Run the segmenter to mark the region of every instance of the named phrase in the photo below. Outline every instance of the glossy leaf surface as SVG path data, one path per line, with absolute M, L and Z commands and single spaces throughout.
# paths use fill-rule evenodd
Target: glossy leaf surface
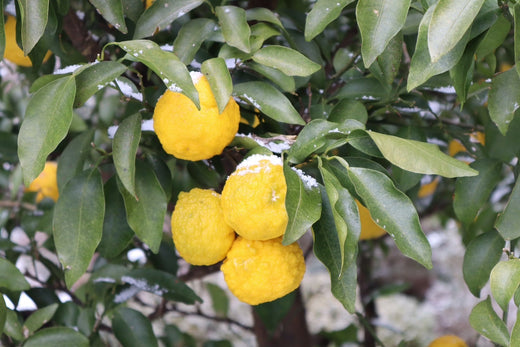
M 86 270 L 101 239 L 104 214 L 105 210 L 105 202 L 101 175 L 97 169 L 83 171 L 67 183 L 56 204 L 53 219 L 53 234 L 59 260 L 65 270 L 65 279 L 69 289 Z

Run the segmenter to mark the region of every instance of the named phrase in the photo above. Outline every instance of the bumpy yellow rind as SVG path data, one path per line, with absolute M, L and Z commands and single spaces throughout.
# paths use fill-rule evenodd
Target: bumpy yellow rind
M 180 192 L 171 220 L 171 227 L 172 235 L 175 246 L 181 257 L 189 263 L 195 265 L 212 265 L 224 259 L 235 238 L 235 234 L 232 228 L 228 226 L 224 220 L 220 200 L 220 195 L 212 190 L 195 188 L 188 192 Z
M 221 267 L 226 282 L 231 292 L 241 301 L 251 305 L 256 305 L 275 300 L 286 295 L 298 288 L 303 278 L 305 271 L 305 263 L 302 251 L 296 242 L 287 246 L 282 246 L 282 237 L 265 241 L 255 241 L 238 237 L 235 241 Z
M 195 86 L 199 94 L 200 111 L 189 98 L 178 92 L 166 91 L 156 104 L 153 118 L 155 131 L 165 151 L 180 159 L 195 161 L 207 159 L 222 153 L 223 149 L 232 141 L 238 130 L 240 119 L 240 111 L 238 105 L 232 97 L 223 112 L 219 115 L 218 107 L 208 81 L 204 76 L 200 76 Z
M 277 157 L 256 154 L 251 156 L 239 165 L 235 171 L 228 178 L 222 192 L 222 204 L 225 220 L 237 233 L 244 238 L 252 240 L 266 240 L 282 236 L 285 232 L 288 222 L 288 216 L 285 206 L 287 188 L 281 160 Z

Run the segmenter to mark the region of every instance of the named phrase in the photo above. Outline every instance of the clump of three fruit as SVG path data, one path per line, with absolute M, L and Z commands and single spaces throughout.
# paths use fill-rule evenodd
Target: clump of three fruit
M 173 240 L 180 255 L 189 263 L 196 265 L 212 265 L 224 259 L 221 269 L 230 290 L 240 300 L 253 305 L 274 300 L 289 293 L 298 287 L 305 272 L 305 264 L 302 251 L 296 243 L 286 246 L 282 245 L 282 238 L 288 222 L 288 216 L 285 208 L 286 186 L 281 159 L 277 156 L 253 155 L 244 160 L 229 177 L 226 182 L 221 196 L 213 191 L 196 188 L 180 194 L 171 220 Z M 158 102 L 154 112 L 154 128 L 165 151 L 181 159 L 192 160 L 208 159 L 222 152 L 235 136 L 240 118 L 239 107 L 231 97 L 223 113 L 218 113 L 218 108 L 207 79 L 199 73 L 191 73 L 201 102 L 200 110 L 183 94 L 167 90 Z M 235 231 L 238 235 L 235 240 Z

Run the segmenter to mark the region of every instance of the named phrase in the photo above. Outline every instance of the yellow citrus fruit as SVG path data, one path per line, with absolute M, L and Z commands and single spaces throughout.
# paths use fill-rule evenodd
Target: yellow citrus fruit
M 461 152 L 466 152 L 467 150 L 465 146 L 457 139 L 452 139 L 454 140 L 451 140 L 448 146 L 448 151 L 449 155 L 453 157 L 457 154 Z M 476 131 L 469 134 L 470 140 L 471 142 L 478 143 L 485 145 L 485 136 L 484 132 Z
M 253 128 L 256 128 L 259 124 L 260 126 L 260 121 L 258 115 L 256 114 L 254 114 L 250 119 L 242 116 L 240 122 L 241 123 L 249 126 Z
M 509 63 L 505 62 L 499 65 L 499 72 L 504 72 L 509 70 L 514 67 Z
M 16 41 L 16 18 L 13 16 L 8 16 L 5 22 L 5 39 L 6 37 L 5 47 L 4 58 L 15 64 L 19 66 L 27 67 L 31 67 L 32 63 L 29 57 L 24 55 L 23 51 L 18 45 Z M 48 51 L 43 60 L 45 62 L 48 60 L 52 53 Z
M 231 97 L 223 112 L 219 114 L 216 101 L 206 77 L 197 72 L 192 72 L 191 75 L 195 86 L 199 94 L 200 110 L 196 106 L 187 96 L 178 92 L 167 90 L 159 100 L 156 105 L 153 118 L 155 131 L 165 151 L 180 159 L 195 161 L 210 158 L 221 153 L 226 146 L 232 141 L 238 129 L 240 118 L 240 112 L 238 104 Z
M 282 237 L 265 241 L 249 240 L 237 236 L 221 267 L 226 282 L 231 292 L 240 300 L 251 305 L 256 305 L 278 299 L 295 290 L 301 284 L 305 271 L 305 263 L 302 250 L 296 243 L 286 246 L 282 245 Z
M 232 228 L 227 225 L 223 217 L 220 195 L 212 190 L 195 188 L 188 192 L 180 192 L 171 220 L 172 235 L 175 246 L 181 257 L 191 264 L 196 265 L 212 265 L 224 259 L 235 238 L 235 234 Z
M 421 185 L 421 186 L 418 192 L 418 198 L 425 198 L 430 196 L 433 195 L 438 185 L 439 181 L 439 177 L 436 177 L 436 178 L 427 183 Z
M 438 338 L 431 342 L 428 347 L 468 347 L 464 340 L 463 340 L 457 336 L 453 335 L 446 335 Z
M 242 237 L 252 240 L 266 240 L 278 237 L 284 234 L 288 221 L 288 216 L 285 206 L 287 187 L 283 171 L 282 161 L 278 156 L 255 154 L 242 161 L 228 178 L 222 192 L 222 206 L 226 222 Z
M 36 198 L 36 202 L 39 202 L 45 198 L 49 198 L 57 202 L 59 195 L 57 181 L 57 162 L 48 161 L 46 162 L 43 170 L 37 178 L 31 182 L 31 183 L 26 189 L 26 191 L 31 192 L 37 192 Z
M 154 0 L 146 0 L 145 3 L 145 8 L 147 9 L 156 1 Z
M 369 210 L 364 206 L 356 199 L 356 204 L 357 204 L 360 217 L 361 229 L 360 240 L 365 240 L 378 238 L 384 235 L 386 232 L 385 230 L 375 223 L 370 214 Z

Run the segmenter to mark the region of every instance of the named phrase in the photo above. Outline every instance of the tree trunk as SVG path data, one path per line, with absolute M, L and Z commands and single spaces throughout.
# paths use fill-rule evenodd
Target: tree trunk
M 257 341 L 259 347 L 285 347 L 289 346 L 310 347 L 312 346 L 312 339 L 308 329 L 305 314 L 305 308 L 299 288 L 296 292 L 295 300 L 291 308 L 287 314 L 274 332 L 270 333 L 266 328 L 257 313 L 253 309 L 254 325 L 254 331 Z

